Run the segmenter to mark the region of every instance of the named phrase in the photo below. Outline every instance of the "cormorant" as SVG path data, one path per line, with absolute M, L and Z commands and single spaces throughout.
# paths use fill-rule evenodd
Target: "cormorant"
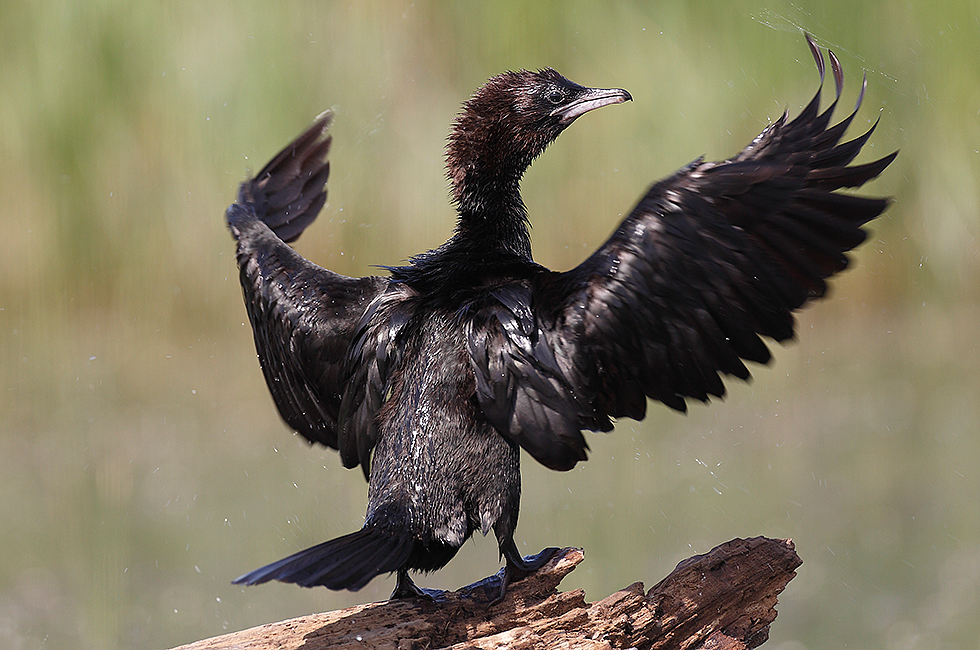
M 863 225 L 884 211 L 889 200 L 837 193 L 877 177 L 898 152 L 871 163 L 850 166 L 875 127 L 851 142 L 839 142 L 858 109 L 837 125 L 829 126 L 837 100 L 820 113 L 819 92 L 795 120 L 782 115 L 735 157 L 721 162 L 696 161 L 651 186 L 606 242 L 576 268 L 558 273 L 534 263 L 519 183 L 526 168 L 573 120 L 592 110 L 632 99 L 626 90 L 585 88 L 548 69 L 495 75 L 465 103 L 448 140 L 447 169 L 459 221 L 450 240 L 379 277 L 350 278 L 316 266 L 288 247 L 316 217 L 325 202 L 332 115 L 328 111 L 241 188 L 225 217 L 235 239 L 245 301 L 262 370 L 281 417 L 305 438 L 339 450 L 345 468 L 360 466 L 369 482 L 369 502 L 363 529 L 302 551 L 236 579 L 237 584 L 259 584 L 270 580 L 356 591 L 380 573 L 398 573 L 394 597 L 423 596 L 408 573 L 443 568 L 474 531 L 494 532 L 507 566 L 497 594 L 550 559 L 555 549 L 522 559 L 514 540 L 520 497 L 519 447 L 550 469 L 567 470 L 587 458 L 583 430 L 610 431 L 615 418 L 643 419 L 649 397 L 684 412 L 687 400 L 724 396 L 723 375 L 748 379 L 745 361 L 766 364 L 771 355 L 761 336 L 782 342 L 794 336 L 793 311 L 826 292 L 826 278 L 848 267 L 847 252 L 865 240 Z M 823 84 L 825 63 L 818 46 L 807 36 Z M 839 100 L 843 78 L 839 61 L 829 53 Z

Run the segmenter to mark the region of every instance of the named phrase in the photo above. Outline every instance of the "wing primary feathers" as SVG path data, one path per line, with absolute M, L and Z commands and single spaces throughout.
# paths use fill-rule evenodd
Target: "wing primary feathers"
M 818 69 L 821 86 L 823 82 L 825 74 L 825 61 L 822 52 L 812 36 L 808 33 L 804 33 L 805 39 L 811 53 L 814 59 Z
M 357 322 L 365 308 L 387 283 L 378 277 L 348 278 L 319 267 L 300 256 L 284 242 L 294 241 L 317 216 L 326 201 L 325 185 L 330 171 L 326 156 L 329 151 L 332 114 L 326 111 L 306 130 L 264 166 L 257 175 L 241 184 L 238 201 L 227 209 L 226 220 L 237 243 L 241 285 L 262 371 L 282 419 L 309 440 L 338 448 L 338 415 L 347 373 L 347 355 Z
M 241 185 L 238 204 L 253 205 L 263 221 L 285 242 L 295 241 L 307 226 L 313 222 L 326 201 L 325 185 L 329 175 L 329 163 L 326 159 L 332 141 L 328 131 L 333 119 L 333 112 L 327 111 L 317 117 L 313 125 L 280 152 L 254 177 Z
M 325 111 L 316 118 L 311 126 L 269 161 L 255 176 L 255 182 L 261 184 L 266 194 L 275 194 L 293 181 L 304 164 L 313 155 L 324 156 L 329 148 L 330 138 L 326 134 L 333 121 L 333 111 Z M 325 137 L 326 149 L 322 149 L 314 145 L 321 137 Z
M 858 187 L 875 178 L 894 160 L 898 152 L 893 153 L 875 161 L 856 166 L 824 169 L 812 171 L 807 177 L 808 185 L 815 188 L 831 190 L 842 188 L 851 188 Z
M 837 57 L 832 50 L 828 50 L 828 55 L 831 62 L 831 66 L 834 78 L 837 96 L 839 98 L 841 94 L 843 86 L 843 73 L 841 65 Z
M 810 300 L 826 295 L 828 278 L 849 266 L 847 253 L 867 238 L 863 225 L 883 212 L 889 200 L 843 194 L 840 189 L 857 187 L 878 176 L 894 159 L 897 152 L 872 162 L 848 167 L 873 134 L 875 126 L 852 140 L 840 143 L 865 98 L 866 73 L 854 111 L 834 126 L 830 124 L 843 91 L 843 70 L 838 56 L 828 53 L 835 89 L 833 101 L 821 112 L 819 90 L 793 120 L 784 113 L 739 153 L 727 161 L 712 163 L 699 160 L 651 187 L 607 242 L 577 268 L 549 280 L 549 297 L 558 304 L 538 304 L 537 314 L 557 314 L 540 325 L 559 358 L 573 359 L 571 388 L 606 406 L 606 415 L 619 418 L 629 413 L 617 395 L 629 393 L 632 377 L 643 377 L 644 394 L 682 411 L 685 398 L 702 400 L 725 393 L 721 375 L 749 378 L 744 361 L 767 363 L 772 357 L 761 337 L 782 341 L 794 338 L 794 312 Z M 805 35 L 823 86 L 828 61 L 810 34 Z M 602 329 L 587 330 L 588 321 L 573 316 L 583 309 L 598 316 Z M 613 367 L 629 367 L 631 372 L 610 372 Z

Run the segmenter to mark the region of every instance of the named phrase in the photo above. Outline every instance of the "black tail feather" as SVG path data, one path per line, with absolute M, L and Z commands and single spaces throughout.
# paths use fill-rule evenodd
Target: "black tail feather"
M 378 575 L 393 572 L 403 568 L 409 557 L 414 545 L 412 538 L 404 534 L 390 534 L 373 527 L 366 527 L 358 531 L 311 547 L 235 579 L 233 584 L 252 585 L 260 584 L 273 580 L 301 585 L 305 587 L 322 586 L 335 590 L 357 591 Z

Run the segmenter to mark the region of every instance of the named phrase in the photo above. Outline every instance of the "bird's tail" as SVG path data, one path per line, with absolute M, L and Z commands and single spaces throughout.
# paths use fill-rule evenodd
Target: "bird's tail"
M 357 591 L 379 574 L 390 573 L 403 568 L 413 549 L 414 541 L 410 535 L 391 534 L 369 526 L 358 531 L 314 546 L 244 575 L 234 580 L 234 584 L 253 585 L 275 580 L 288 583 L 294 583 L 305 587 L 322 586 L 335 590 Z

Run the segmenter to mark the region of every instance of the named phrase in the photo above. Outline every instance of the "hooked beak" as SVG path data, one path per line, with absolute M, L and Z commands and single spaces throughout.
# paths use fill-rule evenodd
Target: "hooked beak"
M 583 94 L 570 103 L 554 109 L 549 115 L 554 116 L 560 116 L 560 122 L 564 127 L 578 117 L 592 110 L 606 106 L 632 100 L 630 93 L 623 89 L 606 89 L 590 88 Z

